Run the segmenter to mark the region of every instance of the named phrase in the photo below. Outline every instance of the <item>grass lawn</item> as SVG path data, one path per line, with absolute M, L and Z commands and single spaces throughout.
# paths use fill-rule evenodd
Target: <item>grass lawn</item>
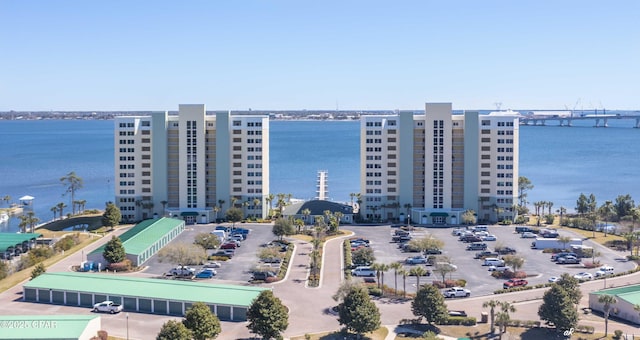
M 475 326 L 438 326 L 439 334 L 457 338 L 466 338 L 474 340 L 484 340 L 497 339 L 497 333 L 492 338 L 489 333 L 490 327 L 488 324 L 478 324 Z M 508 327 L 507 333 L 503 334 L 503 339 L 511 339 L 534 340 L 544 339 L 548 340 L 561 339 L 568 339 L 563 334 L 557 332 L 551 328 L 536 328 Z M 613 339 L 612 329 L 609 335 L 605 339 L 604 334 L 593 334 L 573 333 L 570 339 L 603 340 Z M 415 334 L 404 334 L 396 336 L 396 340 L 409 339 L 414 339 L 422 337 L 417 333 Z M 426 331 L 429 327 L 425 324 L 413 326 L 420 331 Z
M 101 238 L 99 237 L 83 233 L 79 233 L 81 242 L 63 253 L 59 253 L 48 259 L 43 262 L 46 268 L 47 267 L 63 259 L 72 255 L 81 249 Z M 31 277 L 31 272 L 34 267 L 31 267 L 15 273 L 0 281 L 0 292 L 3 292 L 28 279 Z M 61 233 L 59 232 L 53 232 L 39 228 L 37 231 L 42 234 Z M 76 233 L 74 232 L 61 232 L 64 233 Z
M 313 340 L 336 340 L 355 339 L 357 338 L 355 334 L 351 333 L 346 334 L 338 331 L 333 332 L 328 332 L 313 334 L 308 334 L 304 336 L 292 337 L 291 340 L 304 340 L 308 339 Z M 382 327 L 373 332 L 364 334 L 364 339 L 375 340 L 384 340 L 390 331 L 386 327 Z M 309 336 L 308 338 L 305 336 Z

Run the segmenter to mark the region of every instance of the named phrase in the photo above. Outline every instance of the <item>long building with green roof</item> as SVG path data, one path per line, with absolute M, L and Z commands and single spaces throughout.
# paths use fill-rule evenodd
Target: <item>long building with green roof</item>
M 158 219 L 149 219 L 139 223 L 124 233 L 119 237 L 124 247 L 127 258 L 131 261 L 134 266 L 139 266 L 141 265 L 177 236 L 185 230 L 185 221 L 180 219 L 168 218 L 163 217 Z M 104 268 L 108 263 L 103 256 L 105 244 L 88 254 L 87 260 L 100 263 Z
M 42 237 L 42 234 L 36 233 L 0 233 L 0 258 L 5 259 L 10 259 L 11 257 L 27 251 L 29 249 L 30 249 L 37 238 Z
M 636 324 L 640 324 L 640 313 L 635 310 L 635 306 L 640 304 L 640 285 L 631 285 L 622 287 L 606 289 L 589 293 L 589 308 L 596 311 L 603 312 L 604 310 L 604 305 L 597 300 L 603 295 L 610 295 L 616 298 L 617 302 L 610 307 L 612 307 L 610 315 Z
M 0 315 L 0 339 L 22 340 L 33 339 L 62 340 L 69 340 L 73 339 L 86 340 L 96 337 L 101 329 L 101 318 L 97 315 L 57 315 Z
M 212 312 L 222 320 L 245 321 L 247 310 L 258 295 L 265 289 L 257 287 L 162 279 L 137 278 L 115 274 L 101 274 L 63 272 L 65 273 L 45 273 L 26 283 L 23 287 L 23 301 L 47 303 L 91 308 L 94 304 L 108 300 L 123 305 L 125 312 L 137 312 L 157 314 L 182 316 L 191 305 L 196 302 L 203 302 L 209 306 Z

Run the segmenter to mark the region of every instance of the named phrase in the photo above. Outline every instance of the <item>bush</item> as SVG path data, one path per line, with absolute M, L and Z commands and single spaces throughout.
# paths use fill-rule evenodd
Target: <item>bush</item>
M 77 241 L 78 241 L 76 237 L 70 236 L 65 236 L 57 242 L 54 246 L 54 248 L 57 252 L 66 251 L 70 249 L 78 243 Z
M 623 332 L 624 331 L 619 330 L 615 330 L 614 333 L 613 339 L 618 340 L 622 338 Z
M 128 259 L 124 259 L 126 260 L 116 263 L 112 263 L 108 265 L 108 269 L 118 272 L 126 272 L 131 270 L 132 268 L 132 264 L 130 260 Z
M 474 317 L 448 317 L 439 323 L 439 325 L 456 325 L 471 326 L 475 326 L 477 322 L 476 318 Z
M 382 296 L 382 290 L 378 288 L 375 286 L 367 286 L 369 295 L 375 296 L 378 297 Z

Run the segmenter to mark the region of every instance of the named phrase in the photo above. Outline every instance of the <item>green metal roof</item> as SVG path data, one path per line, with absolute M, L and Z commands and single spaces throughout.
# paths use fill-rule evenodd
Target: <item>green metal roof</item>
M 2 330 L 0 333 L 0 339 L 77 339 L 81 337 L 89 322 L 101 316 L 94 315 L 57 315 L 0 315 L 0 325 L 2 325 Z
M 42 234 L 36 233 L 0 233 L 0 252 L 5 252 L 9 247 L 13 247 L 26 241 L 32 240 L 42 236 Z
M 183 220 L 162 217 L 158 219 L 151 219 L 143 221 L 133 227 L 121 235 L 120 238 L 127 254 L 140 255 L 161 238 L 172 230 L 185 223 Z M 91 252 L 90 254 L 103 253 L 104 251 L 105 244 Z
M 615 296 L 620 299 L 622 299 L 632 304 L 640 304 L 640 285 L 635 285 L 631 286 L 627 286 L 623 287 L 606 289 L 590 293 L 597 295 L 611 295 Z
M 66 272 L 62 273 L 45 273 L 26 283 L 25 288 L 47 289 L 120 296 L 140 297 L 144 298 L 191 302 L 203 302 L 209 304 L 217 304 L 249 307 L 254 299 L 265 289 L 256 287 L 205 283 L 199 282 L 159 279 L 126 277 L 115 274 L 108 275 L 102 274 L 80 273 Z

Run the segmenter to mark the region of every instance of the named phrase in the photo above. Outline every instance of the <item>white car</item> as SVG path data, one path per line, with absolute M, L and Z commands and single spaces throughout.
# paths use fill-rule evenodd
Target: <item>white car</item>
M 443 295 L 445 298 L 464 297 L 469 297 L 471 293 L 470 290 L 460 287 L 452 287 L 443 291 Z
M 535 233 L 531 232 L 524 232 L 523 234 L 522 232 L 521 238 L 537 238 L 537 235 Z
M 221 266 L 222 265 L 218 262 L 209 262 L 205 264 L 204 263 L 203 268 L 220 268 Z
M 559 278 L 561 277 L 553 276 L 549 278 L 548 281 L 548 282 L 553 283 L 557 282 L 561 279 Z
M 593 279 L 593 275 L 589 273 L 585 272 L 581 272 L 579 273 L 574 275 L 574 278 L 578 280 L 584 281 Z
M 495 235 L 489 234 L 490 235 L 486 235 L 481 237 L 482 241 L 496 241 L 497 239 Z
M 492 271 L 490 272 L 497 271 L 505 271 L 509 270 L 509 267 L 503 265 L 501 266 L 492 265 L 488 267 L 488 271 Z
M 601 266 L 595 274 L 595 277 L 599 277 L 612 275 L 614 272 L 614 268 L 610 266 L 606 265 L 602 266 Z

